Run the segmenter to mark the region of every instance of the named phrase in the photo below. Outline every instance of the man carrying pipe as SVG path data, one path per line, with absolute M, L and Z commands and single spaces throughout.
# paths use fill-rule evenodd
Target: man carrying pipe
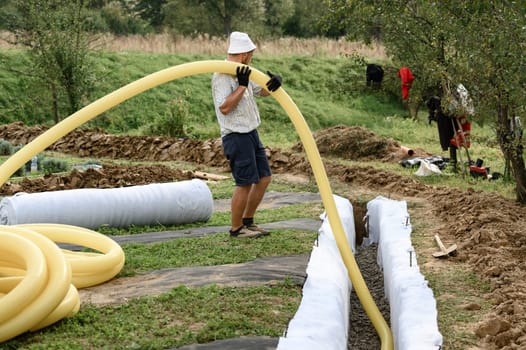
M 265 150 L 259 138 L 257 128 L 260 123 L 260 116 L 254 96 L 268 96 L 270 91 L 275 91 L 281 87 L 281 76 L 267 72 L 270 78 L 266 84 L 267 90 L 249 80 L 251 70 L 249 66 L 256 46 L 245 32 L 231 32 L 227 60 L 244 65 L 236 68 L 236 77 L 226 74 L 214 73 L 212 80 L 212 92 L 217 119 L 219 124 L 224 152 L 229 162 L 236 186 L 231 201 L 231 223 L 230 236 L 239 238 L 252 237 L 259 237 L 269 233 L 254 223 L 254 215 L 271 180 L 271 172 Z

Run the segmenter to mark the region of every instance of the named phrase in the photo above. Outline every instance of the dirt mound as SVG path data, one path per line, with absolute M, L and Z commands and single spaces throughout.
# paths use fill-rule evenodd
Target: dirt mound
M 432 193 L 430 198 L 435 204 L 433 214 L 440 218 L 443 223 L 436 233 L 447 232 L 458 245 L 461 252 L 457 259 L 468 263 L 477 274 L 490 282 L 491 290 L 488 297 L 494 304 L 491 317 L 475 327 L 476 334 L 490 344 L 490 349 L 512 349 L 524 347 L 526 338 L 526 292 L 526 282 L 525 278 L 526 264 L 526 207 L 503 198 L 495 194 L 470 191 L 466 193 L 445 189 Z M 521 345 L 513 348 L 513 344 Z
M 70 173 L 66 175 L 59 175 L 53 174 L 47 175 L 42 178 L 31 179 L 25 178 L 21 181 L 16 183 L 7 182 L 0 189 L 0 194 L 4 196 L 12 195 L 18 192 L 24 192 L 28 193 L 50 191 L 84 188 L 111 188 L 122 187 L 155 183 L 162 183 L 190 179 L 194 177 L 192 172 L 175 169 L 161 165 L 135 166 L 120 166 L 108 164 L 104 164 L 102 169 L 88 169 L 84 171 L 74 170 Z
M 222 168 L 227 171 L 230 167 L 224 156 L 220 138 L 205 140 L 184 139 L 159 136 L 136 136 L 108 134 L 99 129 L 77 129 L 69 133 L 47 148 L 49 150 L 87 158 L 96 158 L 125 159 L 141 161 L 182 161 Z M 23 123 L 14 123 L 0 126 L 0 138 L 8 141 L 14 145 L 25 145 L 47 130 L 45 126 L 25 127 Z M 283 152 L 279 149 L 266 148 L 272 170 L 286 172 L 298 165 L 306 163 L 304 157 L 294 155 L 290 152 Z M 308 164 L 302 168 L 308 168 Z
M 223 166 L 227 165 L 222 154 L 221 139 L 216 139 L 204 141 L 156 136 L 110 135 L 99 129 L 76 129 L 66 135 L 50 146 L 48 150 L 84 157 L 160 161 L 177 160 L 208 164 L 212 166 Z M 27 144 L 48 129 L 42 126 L 26 127 L 21 123 L 14 123 L 0 126 L 0 137 L 16 145 Z
M 327 156 L 331 156 L 351 160 L 360 160 L 364 161 L 371 160 L 391 161 L 404 159 L 410 156 L 429 156 L 430 154 L 422 150 L 409 150 L 405 148 L 396 141 L 379 137 L 374 133 L 367 129 L 357 126 L 346 126 L 340 125 L 331 128 L 323 129 L 314 133 L 313 136 L 320 154 Z M 304 151 L 301 143 L 297 143 L 291 148 L 298 152 Z

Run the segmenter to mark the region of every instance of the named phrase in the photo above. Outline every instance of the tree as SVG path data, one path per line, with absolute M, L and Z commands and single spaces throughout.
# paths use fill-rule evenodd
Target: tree
M 167 3 L 167 0 L 138 0 L 133 8 L 138 14 L 140 18 L 149 22 L 153 27 L 158 28 L 163 24 L 164 15 L 162 11 L 162 7 Z
M 526 204 L 526 174 L 523 155 L 523 142 L 509 126 L 516 115 L 524 114 L 525 97 L 522 93 L 525 81 L 525 61 L 523 57 L 526 22 L 525 11 L 520 4 L 512 1 L 495 2 L 488 0 L 473 2 L 462 2 L 451 0 L 432 2 L 424 0 L 351 2 L 343 0 L 328 0 L 329 14 L 324 20 L 326 24 L 348 26 L 353 39 L 371 39 L 371 25 L 379 26 L 382 42 L 395 65 L 411 67 L 417 79 L 411 94 L 422 103 L 431 94 L 439 95 L 446 104 L 451 100 L 451 87 L 461 83 L 468 87 L 475 103 L 476 110 L 475 121 L 488 122 L 495 124 L 497 138 L 506 160 L 511 166 L 517 185 L 517 200 Z
M 16 3 L 17 16 L 12 16 L 8 27 L 15 35 L 15 44 L 28 47 L 30 56 L 33 66 L 25 73 L 30 75 L 48 89 L 51 99 L 51 106 L 55 122 L 58 123 L 64 115 L 74 113 L 80 108 L 92 85 L 92 76 L 89 63 L 89 36 L 86 30 L 84 12 L 87 4 L 82 0 L 64 2 L 59 0 L 29 0 Z
M 204 6 L 200 5 L 194 0 L 169 0 L 163 7 L 163 27 L 168 28 L 169 30 L 182 35 L 192 35 L 208 33 L 213 36 L 218 35 L 222 35 L 223 31 L 223 27 L 221 21 L 213 15 L 209 13 Z
M 264 5 L 262 0 L 225 0 L 221 1 L 213 0 L 196 0 L 198 4 L 203 6 L 211 13 L 221 19 L 223 26 L 223 34 L 228 35 L 234 30 L 241 30 L 254 32 L 254 30 L 250 30 L 252 25 L 256 24 L 264 18 Z
M 165 23 L 179 32 L 186 33 L 205 33 L 213 35 L 229 35 L 233 30 L 247 31 L 254 35 L 256 32 L 261 32 L 262 24 L 265 18 L 265 9 L 263 0 L 173 0 L 168 2 L 165 8 Z M 202 30 L 207 27 L 209 30 Z
M 461 6 L 453 2 L 446 7 L 452 26 L 456 26 L 457 33 L 464 33 L 458 37 L 455 47 L 463 48 L 456 66 L 456 72 L 461 72 L 471 83 L 478 105 L 479 111 L 492 115 L 496 128 L 497 139 L 506 161 L 507 169 L 512 171 L 517 184 L 516 193 L 518 202 L 526 203 L 526 173 L 523 150 L 522 130 L 516 127 L 515 119 L 521 117 L 525 122 L 525 102 L 524 89 L 526 85 L 526 60 L 523 55 L 526 44 L 526 18 L 523 4 L 512 1 L 495 2 L 488 0 L 469 2 Z
M 283 26 L 283 30 L 285 35 L 293 36 L 303 38 L 315 37 L 321 34 L 319 23 L 319 19 L 325 12 L 327 8 L 320 0 L 294 0 L 294 12 L 286 20 Z
M 293 0 L 283 0 L 279 1 L 271 0 L 264 0 L 265 12 L 265 25 L 271 35 L 279 35 L 283 34 L 283 29 L 286 22 L 294 13 L 294 4 Z
M 318 23 L 319 15 L 325 12 L 326 8 L 319 0 L 204 0 L 168 0 L 163 7 L 164 25 L 181 34 L 208 34 L 214 36 L 226 36 L 234 30 L 246 31 L 255 36 L 273 36 L 288 35 L 304 37 L 311 37 L 324 34 L 320 30 Z M 340 32 L 329 30 L 328 34 L 338 36 Z

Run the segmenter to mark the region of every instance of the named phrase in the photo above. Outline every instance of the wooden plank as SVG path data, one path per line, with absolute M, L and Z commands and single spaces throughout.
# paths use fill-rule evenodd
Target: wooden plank
M 230 177 L 217 174 L 206 173 L 204 172 L 198 171 L 194 171 L 193 174 L 194 177 L 203 179 L 208 180 L 219 181 L 229 179 Z

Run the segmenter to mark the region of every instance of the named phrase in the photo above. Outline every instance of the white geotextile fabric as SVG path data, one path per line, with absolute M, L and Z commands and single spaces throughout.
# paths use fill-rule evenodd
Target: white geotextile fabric
M 442 173 L 438 166 L 429 162 L 425 160 L 420 160 L 420 165 L 418 169 L 415 173 L 415 175 L 420 176 L 441 175 Z
M 369 225 L 369 239 L 366 244 L 378 243 L 378 263 L 383 268 L 385 293 L 390 305 L 391 328 L 393 335 L 395 350 L 436 350 L 442 346 L 442 336 L 438 329 L 436 303 L 433 293 L 424 277 L 420 272 L 413 247 L 410 239 L 411 227 L 405 201 L 396 201 L 379 196 L 367 204 L 367 214 Z
M 350 293 L 352 286 L 340 254 L 326 214 L 321 214 L 323 222 L 319 230 L 317 245 L 313 249 L 307 268 L 307 278 L 303 288 L 303 297 L 297 312 L 289 324 L 285 335 L 279 339 L 277 350 L 332 350 L 340 350 L 347 349 L 350 303 Z M 355 233 L 354 220 L 352 206 L 348 200 L 334 195 L 337 208 L 349 244 L 354 252 Z
M 107 189 L 79 189 L 49 192 L 33 193 L 19 193 L 13 196 L 3 198 L 0 204 L 0 224 L 9 225 L 32 223 L 51 223 L 68 224 L 93 229 L 106 225 L 113 227 L 121 227 L 163 224 L 164 225 L 181 224 L 208 220 L 213 213 L 213 200 L 212 195 L 206 183 L 198 179 L 185 181 Z

